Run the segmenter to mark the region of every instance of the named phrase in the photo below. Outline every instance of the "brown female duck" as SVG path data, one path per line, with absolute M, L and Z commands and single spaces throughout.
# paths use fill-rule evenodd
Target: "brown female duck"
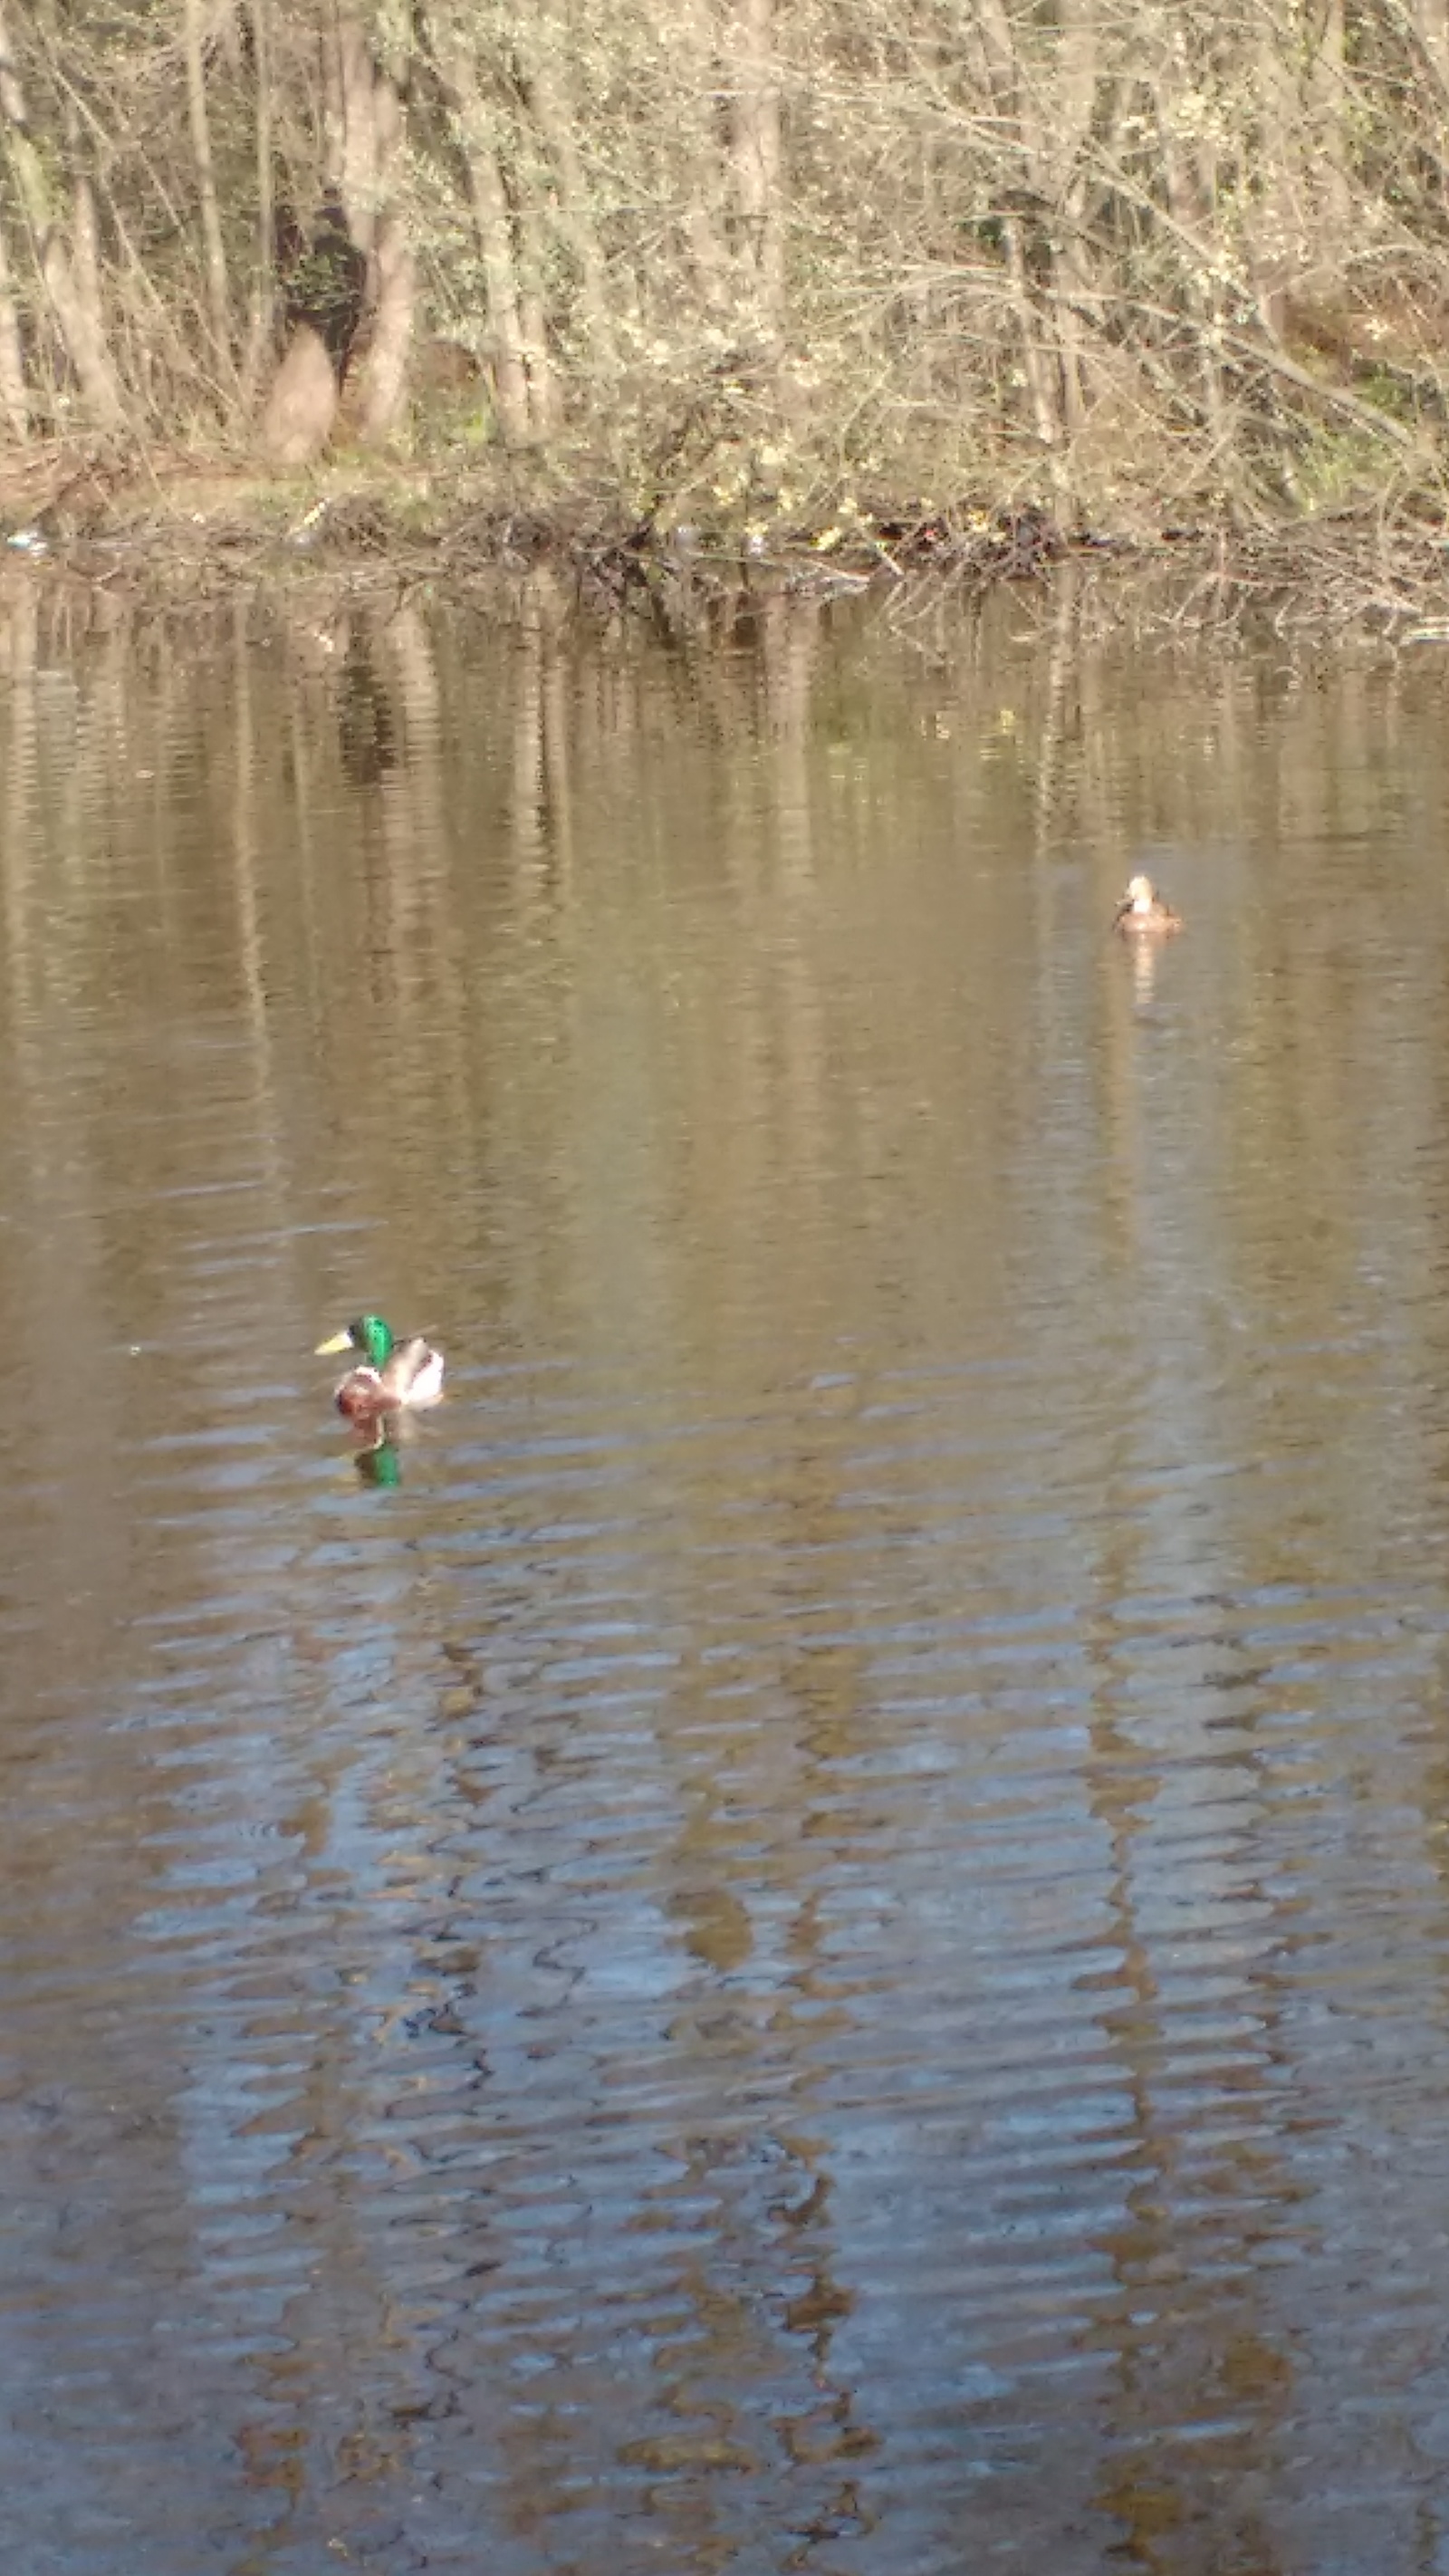
M 1173 935 L 1182 928 L 1181 916 L 1170 906 L 1145 874 L 1136 874 L 1130 879 L 1114 915 L 1112 927 L 1120 936 Z

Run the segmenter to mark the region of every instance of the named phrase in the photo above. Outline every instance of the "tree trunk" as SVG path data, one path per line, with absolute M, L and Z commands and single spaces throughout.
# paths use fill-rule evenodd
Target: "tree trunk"
M 749 280 L 760 336 L 772 346 L 779 339 L 783 318 L 782 142 L 779 86 L 773 58 L 775 0 L 739 0 L 732 30 L 732 102 L 730 120 L 730 168 L 740 256 Z
M 1303 269 L 1302 172 L 1304 133 L 1298 84 L 1291 58 L 1289 38 L 1277 0 L 1272 0 L 1261 28 L 1257 48 L 1256 80 L 1258 127 L 1256 163 L 1261 174 L 1256 202 L 1249 212 L 1248 243 L 1256 298 L 1263 327 L 1275 341 L 1281 335 L 1289 292 Z
M 338 382 L 330 355 L 322 336 L 311 325 L 301 324 L 293 334 L 270 391 L 259 428 L 263 451 L 278 465 L 294 467 L 313 463 L 331 438 L 338 406 Z
M 390 209 L 378 221 L 375 238 L 376 297 L 372 333 L 362 376 L 361 434 L 368 443 L 381 443 L 394 432 L 405 408 L 416 305 L 416 264 L 405 221 L 399 212 Z
M 505 190 L 499 164 L 490 146 L 476 139 L 465 147 L 472 205 L 484 273 L 499 422 L 506 441 L 526 442 L 530 427 L 528 380 L 516 263 Z
M 519 42 L 529 104 L 551 166 L 556 194 L 554 219 L 576 273 L 578 308 L 589 355 L 610 374 L 616 364 L 616 339 L 602 253 L 576 140 L 577 117 L 567 73 L 566 29 L 554 13 L 539 6 L 539 13 Z
M 206 97 L 201 0 L 184 0 L 183 34 L 189 121 L 206 257 L 209 310 L 217 364 L 230 367 L 229 296 L 226 263 L 216 186 Z
M 728 314 L 730 299 L 729 261 L 723 237 L 721 202 L 721 158 L 714 103 L 720 84 L 714 27 L 703 0 L 679 0 L 675 42 L 687 104 L 680 139 L 685 158 L 685 193 L 681 226 L 694 274 L 695 290 L 706 317 L 718 325 Z
M 364 101 L 360 76 L 353 79 L 352 114 L 366 113 L 371 124 L 373 185 L 376 207 L 371 244 L 372 333 L 363 370 L 360 425 L 363 438 L 376 444 L 393 434 L 404 409 L 416 306 L 416 265 L 405 215 L 390 199 L 392 178 L 400 157 L 405 113 L 398 81 L 391 70 L 370 61 L 370 88 Z
M 46 171 L 29 128 L 24 96 L 10 39 L 5 0 L 0 0 L 0 114 L 17 195 L 34 240 L 37 263 L 53 317 L 88 411 L 100 426 L 117 429 L 124 421 L 124 408 L 102 321 L 94 251 L 93 213 L 87 184 L 77 189 L 76 259 L 73 264 L 51 197 Z
M 22 344 L 3 221 L 0 217 L 0 416 L 14 441 L 24 442 L 30 428 L 30 408 L 24 372 Z
M 1168 207 L 1175 227 L 1183 274 L 1182 299 L 1197 328 L 1202 405 L 1206 425 L 1214 441 L 1222 430 L 1225 408 L 1219 350 L 1223 290 L 1202 241 L 1212 198 L 1211 178 L 1202 174 L 1201 156 L 1210 146 L 1184 137 L 1181 103 L 1189 86 L 1181 28 L 1174 28 L 1153 65 L 1151 84 Z
M 520 325 L 528 374 L 530 419 L 533 435 L 545 438 L 557 427 L 561 410 L 558 383 L 548 338 L 547 309 L 543 282 L 545 271 L 541 217 L 534 202 L 525 201 L 518 224 L 520 251 Z
M 1344 0 L 1325 0 L 1319 11 L 1309 75 L 1309 104 L 1312 141 L 1312 200 L 1315 282 L 1320 292 L 1334 293 L 1341 284 L 1350 253 L 1352 229 L 1348 140 L 1345 124 L 1348 96 L 1345 56 Z
M 249 412 L 270 351 L 275 321 L 275 266 L 277 254 L 273 167 L 273 114 L 271 36 L 268 0 L 251 0 L 255 94 L 255 147 L 256 181 L 255 269 L 244 364 L 244 395 Z
M 1069 436 L 1081 430 L 1089 407 L 1088 364 L 1082 324 L 1082 306 L 1089 290 L 1090 270 L 1084 247 L 1088 194 L 1086 146 L 1091 130 L 1097 82 L 1098 36 L 1095 0 L 1062 0 L 1060 77 L 1057 96 L 1058 114 L 1050 119 L 1046 134 L 1054 136 L 1052 197 L 1060 211 L 1059 234 L 1050 251 L 1057 290 L 1056 315 L 1065 418 Z
M 1090 272 L 1083 241 L 1087 196 L 1084 154 L 1091 130 L 1098 76 L 1097 0 L 1063 0 L 1054 46 L 1019 50 L 1016 29 L 1002 0 L 979 0 L 979 25 L 989 96 L 1003 132 L 1016 138 L 1021 208 L 1002 221 L 1008 275 L 1022 339 L 1023 373 L 1031 398 L 1035 432 L 1048 453 L 1053 479 L 1065 494 L 1071 478 L 1062 447 L 1066 436 L 1080 428 L 1088 411 L 1087 361 L 1079 315 Z
M 1440 111 L 1449 100 L 1449 8 L 1444 0 L 1410 0 L 1410 17 L 1426 60 L 1434 75 L 1440 94 Z
M 484 279 L 498 424 L 506 444 L 527 442 L 532 427 L 526 346 L 516 254 L 506 188 L 477 83 L 474 61 L 462 37 L 451 39 L 434 30 L 433 59 L 446 94 L 457 147 L 464 164 Z
M 367 37 L 356 11 L 345 7 L 338 13 L 335 47 L 329 48 L 331 149 L 330 160 L 354 244 L 370 259 L 379 198 L 378 135 L 374 104 L 375 65 Z

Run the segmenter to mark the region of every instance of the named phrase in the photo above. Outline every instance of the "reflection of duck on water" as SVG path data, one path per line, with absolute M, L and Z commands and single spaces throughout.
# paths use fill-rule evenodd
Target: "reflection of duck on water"
M 401 1483 L 401 1460 L 397 1441 L 390 1435 L 386 1417 L 378 1417 L 372 1427 L 370 1436 L 358 1446 L 355 1462 L 356 1471 L 362 1481 L 379 1488 L 392 1489 Z
M 1170 906 L 1145 874 L 1136 874 L 1130 879 L 1114 915 L 1112 927 L 1120 936 L 1171 935 L 1182 928 L 1181 916 Z
M 354 1349 L 362 1355 L 360 1361 L 346 1372 L 335 1390 L 336 1408 L 354 1422 L 366 1426 L 404 1408 L 421 1408 L 435 1403 L 441 1395 L 444 1367 L 443 1356 L 419 1335 L 398 1344 L 388 1323 L 379 1316 L 367 1313 L 317 1347 L 317 1355 L 331 1355 Z

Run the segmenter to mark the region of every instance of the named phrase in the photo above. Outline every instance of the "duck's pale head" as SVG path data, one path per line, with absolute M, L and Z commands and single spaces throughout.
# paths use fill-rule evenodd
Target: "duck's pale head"
M 1114 915 L 1114 926 L 1119 933 L 1176 931 L 1180 926 L 1180 917 L 1165 900 L 1149 877 L 1141 872 L 1130 878 Z

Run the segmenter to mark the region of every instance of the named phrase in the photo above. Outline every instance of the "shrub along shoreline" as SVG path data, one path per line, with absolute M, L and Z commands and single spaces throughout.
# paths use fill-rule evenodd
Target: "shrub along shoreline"
M 1070 595 L 1102 622 L 1168 638 L 1240 629 L 1317 642 L 1350 636 L 1395 647 L 1449 641 L 1449 528 L 1431 508 L 1360 509 L 1246 525 L 1225 517 L 1189 523 L 1142 514 L 1119 530 L 1067 523 L 1039 504 L 971 497 L 941 508 L 918 500 L 862 505 L 813 518 L 663 522 L 594 484 L 560 490 L 555 476 L 513 465 L 460 468 L 348 458 L 291 477 L 196 453 L 129 455 L 122 447 L 75 443 L 0 456 L 0 566 L 33 567 L 123 592 L 196 600 L 266 583 L 324 582 L 354 593 L 419 587 L 470 590 L 542 572 L 563 580 L 583 611 L 701 612 L 743 588 L 780 587 L 819 599 L 871 596 L 910 607 L 927 598 L 973 597 L 1002 585 Z
M 14 553 L 87 549 L 197 582 L 308 554 L 473 576 L 545 558 L 625 594 L 754 578 L 761 566 L 824 583 L 977 582 L 1187 565 L 1190 617 L 1297 596 L 1269 613 L 1400 637 L 1439 617 L 1438 548 L 1449 512 L 1449 17 L 1433 0 L 789 0 L 232 0 L 140 0 L 129 10 L 0 4 L 0 530 Z

